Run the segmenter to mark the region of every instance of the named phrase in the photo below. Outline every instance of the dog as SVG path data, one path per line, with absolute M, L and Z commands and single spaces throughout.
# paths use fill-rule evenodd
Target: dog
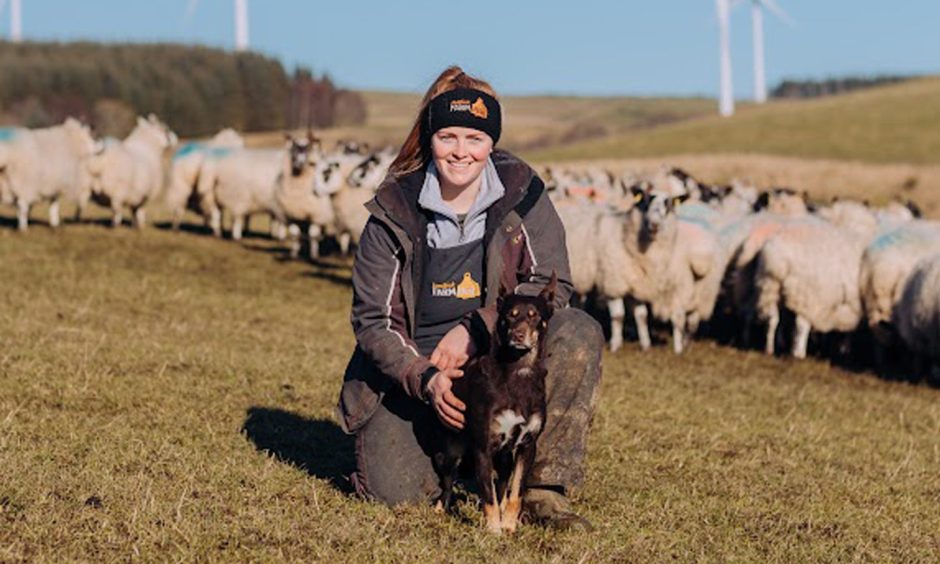
M 509 294 L 501 287 L 497 301 L 498 317 L 497 326 L 487 353 L 472 359 L 464 369 L 464 377 L 454 380 L 454 393 L 467 405 L 465 428 L 460 432 L 447 432 L 445 439 L 445 447 L 436 457 L 442 492 L 439 507 L 449 510 L 456 471 L 465 455 L 470 454 L 482 502 L 486 529 L 497 534 L 514 532 L 518 525 L 525 479 L 533 464 L 536 451 L 536 441 L 545 425 L 546 415 L 544 349 L 543 345 L 549 320 L 552 315 L 557 278 L 555 272 L 544 289 L 536 297 Z

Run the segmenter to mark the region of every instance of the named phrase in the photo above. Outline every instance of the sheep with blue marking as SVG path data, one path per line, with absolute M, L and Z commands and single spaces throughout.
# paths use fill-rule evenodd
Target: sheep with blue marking
M 230 128 L 225 128 L 208 141 L 194 141 L 185 143 L 174 152 L 171 162 L 169 181 L 164 198 L 166 206 L 172 216 L 172 227 L 178 231 L 184 212 L 188 209 L 202 216 L 208 225 L 216 225 L 219 212 L 212 193 L 199 193 L 197 189 L 199 174 L 207 154 L 218 156 L 226 154 L 233 149 L 244 147 L 244 141 L 239 134 Z
M 0 128 L 0 202 L 16 205 L 18 229 L 22 231 L 27 231 L 30 208 L 36 203 L 49 202 L 49 224 L 54 228 L 60 224 L 59 206 L 62 199 L 73 199 L 81 206 L 85 200 L 81 190 L 80 173 L 83 160 L 93 153 L 95 143 L 87 126 L 72 118 L 68 118 L 61 125 L 33 130 L 18 127 Z
M 935 383 L 940 375 L 940 321 L 940 252 L 921 259 L 914 267 L 906 281 L 902 295 L 893 312 L 892 320 L 903 343 L 914 355 L 918 370 L 932 378 Z

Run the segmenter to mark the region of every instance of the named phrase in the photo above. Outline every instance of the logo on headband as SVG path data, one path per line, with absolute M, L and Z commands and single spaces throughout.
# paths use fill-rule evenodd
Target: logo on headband
M 482 97 L 478 97 L 476 101 L 472 103 L 466 99 L 458 99 L 450 102 L 450 112 L 459 112 L 468 111 L 473 115 L 481 119 L 488 119 L 488 109 L 483 100 Z

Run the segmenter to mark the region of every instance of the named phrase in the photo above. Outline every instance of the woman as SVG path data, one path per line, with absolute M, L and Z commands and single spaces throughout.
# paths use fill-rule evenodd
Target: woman
M 363 233 L 354 264 L 352 322 L 358 345 L 346 370 L 339 406 L 344 431 L 356 434 L 357 469 L 351 478 L 359 494 L 391 504 L 429 500 L 440 494 L 431 459 L 440 425 L 460 429 L 465 405 L 451 392 L 451 381 L 462 376 L 460 368 L 476 351 L 485 348 L 496 319 L 495 303 L 500 284 L 512 292 L 538 294 L 555 270 L 558 277 L 556 312 L 548 328 L 547 424 L 537 443 L 537 458 L 528 478 L 524 506 L 530 517 L 558 527 L 589 529 L 591 524 L 571 511 L 565 494 L 582 483 L 586 439 L 600 375 L 600 353 L 604 341 L 598 323 L 579 310 L 565 308 L 572 292 L 563 228 L 540 179 L 528 165 L 505 151 L 493 150 L 501 131 L 501 108 L 490 85 L 464 73 L 459 67 L 449 67 L 434 82 L 425 95 L 413 127 L 369 209 L 372 215 Z

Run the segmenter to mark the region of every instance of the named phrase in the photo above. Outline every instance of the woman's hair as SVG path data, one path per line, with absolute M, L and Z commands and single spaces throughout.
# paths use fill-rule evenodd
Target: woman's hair
M 400 177 L 425 167 L 431 158 L 430 138 L 428 114 L 430 102 L 440 94 L 460 88 L 472 88 L 498 98 L 489 83 L 466 74 L 459 66 L 453 65 L 444 70 L 431 85 L 423 97 L 416 119 L 410 132 L 402 145 L 398 155 L 390 166 L 389 173 L 394 177 Z

